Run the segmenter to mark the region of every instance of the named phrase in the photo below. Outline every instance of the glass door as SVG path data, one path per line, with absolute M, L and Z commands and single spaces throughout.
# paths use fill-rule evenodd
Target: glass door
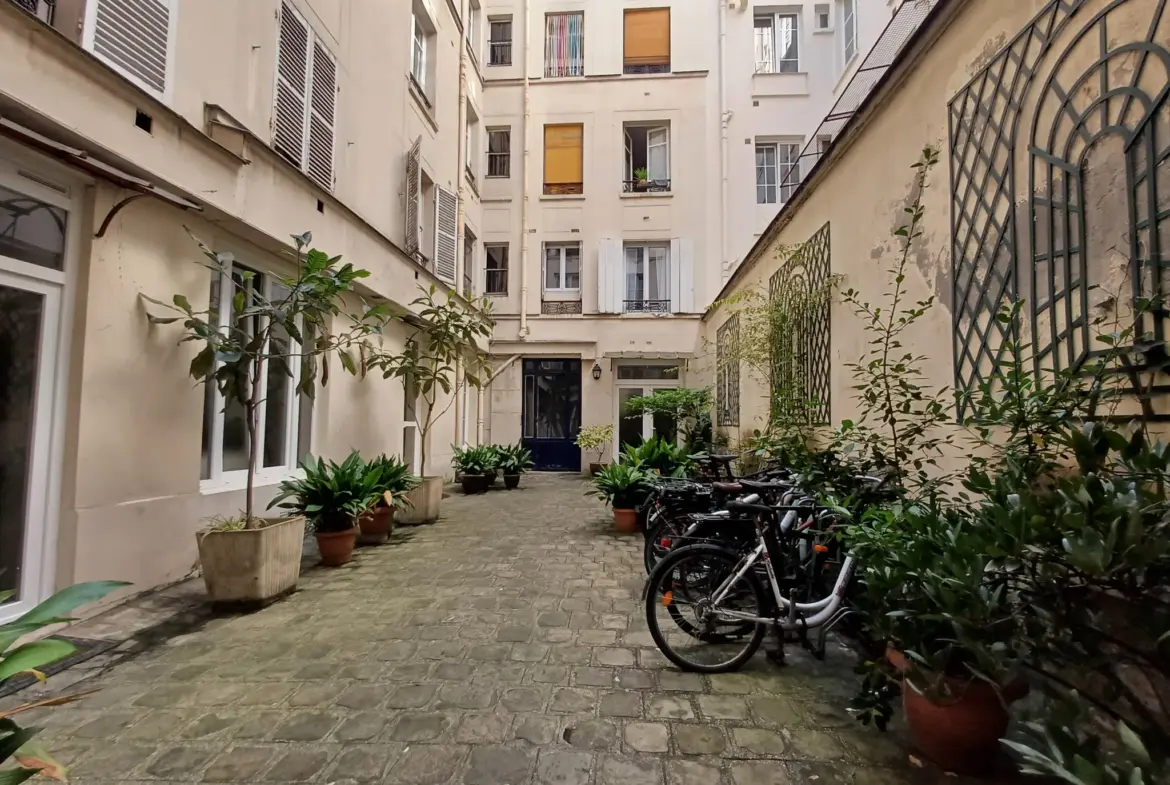
M 626 410 L 630 400 L 636 397 L 650 395 L 659 390 L 676 389 L 672 387 L 652 386 L 619 386 L 617 398 L 618 409 L 617 418 L 617 449 L 620 453 L 628 446 L 636 446 L 653 437 L 659 437 L 673 442 L 676 437 L 676 426 L 674 417 L 663 414 L 628 414 Z

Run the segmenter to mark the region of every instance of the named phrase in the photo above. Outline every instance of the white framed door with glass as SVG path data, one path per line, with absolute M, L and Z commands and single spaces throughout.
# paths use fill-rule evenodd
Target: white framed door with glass
M 667 415 L 631 414 L 627 412 L 627 407 L 632 398 L 650 395 L 659 390 L 675 389 L 679 387 L 679 368 L 677 364 L 664 362 L 656 363 L 633 363 L 618 364 L 615 375 L 615 427 L 614 454 L 615 460 L 627 446 L 636 446 L 654 437 L 658 437 L 674 442 L 677 437 L 677 425 L 674 418 Z

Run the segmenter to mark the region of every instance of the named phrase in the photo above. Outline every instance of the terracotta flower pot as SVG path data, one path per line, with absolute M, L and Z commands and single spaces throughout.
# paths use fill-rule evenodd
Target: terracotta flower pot
M 469 495 L 476 494 L 485 493 L 494 481 L 496 474 L 493 472 L 487 475 L 469 474 L 461 475 L 460 482 L 464 493 Z
M 1000 692 L 985 682 L 978 680 L 963 682 L 948 679 L 952 696 L 935 701 L 925 696 L 907 681 L 902 684 L 903 708 L 907 719 L 911 744 L 925 756 L 949 772 L 974 775 L 985 774 L 991 770 L 1000 754 L 999 739 L 1003 737 L 1009 724 L 1009 716 L 1004 702 L 1014 699 L 1007 690 Z
M 589 471 L 592 476 L 597 476 L 608 464 L 597 462 L 591 462 L 589 465 Z
M 379 545 L 387 542 L 393 530 L 393 520 L 394 510 L 390 507 L 379 507 L 360 518 L 358 522 L 360 533 L 359 543 L 363 545 Z
M 505 488 L 510 490 L 518 487 L 520 482 L 520 475 L 518 474 L 510 475 L 505 473 L 504 478 L 504 482 Z
M 634 533 L 638 531 L 637 511 L 632 509 L 613 509 L 613 515 L 616 529 L 619 533 L 626 534 Z
M 315 535 L 321 556 L 321 565 L 333 567 L 344 565 L 351 560 L 359 529 L 356 525 L 350 530 L 339 532 L 317 532 Z

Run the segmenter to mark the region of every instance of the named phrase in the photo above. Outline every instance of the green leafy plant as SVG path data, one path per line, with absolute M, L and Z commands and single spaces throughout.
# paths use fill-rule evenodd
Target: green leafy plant
M 635 396 L 625 404 L 624 415 L 649 414 L 653 416 L 666 416 L 674 424 L 676 441 L 686 432 L 693 429 L 701 415 L 709 413 L 714 401 L 710 388 L 679 388 L 655 390 L 649 396 Z
M 481 445 L 467 448 L 452 447 L 452 464 L 458 475 L 485 475 L 494 474 L 500 460 L 498 451 L 491 446 Z
M 391 506 L 401 510 L 410 504 L 406 495 L 420 484 L 420 478 L 410 472 L 409 467 L 398 457 L 381 454 L 367 462 L 366 471 L 371 477 L 370 482 L 375 492 L 381 494 L 376 506 Z
M 487 297 L 471 305 L 457 295 L 447 290 L 439 300 L 437 287 L 433 285 L 413 301 L 418 314 L 396 314 L 392 315 L 413 330 L 401 352 L 388 352 L 375 342 L 367 342 L 364 348 L 367 366 L 382 372 L 384 378 L 397 378 L 402 382 L 408 399 L 417 394 L 422 403 L 418 425 L 419 429 L 422 473 L 426 476 L 430 436 L 435 423 L 450 409 L 457 397 L 455 393 L 460 372 L 470 387 L 481 388 L 488 369 L 488 355 L 483 345 L 491 335 L 490 303 Z M 446 403 L 440 404 L 440 393 L 447 398 Z
M 18 640 L 52 625 L 73 621 L 70 614 L 79 607 L 89 604 L 128 584 L 123 582 L 104 581 L 78 584 L 62 590 L 13 621 L 0 625 L 0 683 L 28 673 L 41 681 L 46 677 L 38 670 L 72 655 L 76 650 L 75 645 L 59 638 L 43 638 L 16 646 Z M 39 774 L 54 780 L 66 781 L 68 769 L 53 758 L 35 739 L 40 728 L 22 726 L 13 718 L 33 709 L 72 703 L 89 694 L 93 690 L 0 709 L 0 784 L 17 785 Z M 0 592 L 0 605 L 12 598 L 14 591 Z
M 593 488 L 587 493 L 601 499 L 615 509 L 633 509 L 643 502 L 653 482 L 654 474 L 636 462 L 608 464 L 592 481 Z
M 612 443 L 614 436 L 614 429 L 612 425 L 596 425 L 582 428 L 579 432 L 575 440 L 576 445 L 583 450 L 597 453 L 597 463 L 601 462 L 605 448 Z
M 304 477 L 291 478 L 280 483 L 278 494 L 269 504 L 269 508 L 277 507 L 307 518 L 314 531 L 322 533 L 343 532 L 353 528 L 358 518 L 372 509 L 382 495 L 380 474 L 368 472 L 366 464 L 357 451 L 353 451 L 342 463 L 309 457 L 300 465 Z
M 498 466 L 504 475 L 515 475 L 522 474 L 532 469 L 534 465 L 531 452 L 520 444 L 500 448 L 500 454 Z
M 243 519 L 249 528 L 261 525 L 254 515 L 254 484 L 259 445 L 258 430 L 263 383 L 272 364 L 291 377 L 293 358 L 300 357 L 299 393 L 312 396 L 320 362 L 322 385 L 328 382 L 328 356 L 336 355 L 347 370 L 356 371 L 354 353 L 363 338 L 380 332 L 389 314 L 386 304 L 367 306 L 359 315 L 342 311 L 345 296 L 368 272 L 310 246 L 311 233 L 293 237 L 297 259 L 297 275 L 279 280 L 282 296 L 271 299 L 251 284 L 256 275 L 250 271 L 233 269 L 234 257 L 230 253 L 216 252 L 199 242 L 204 264 L 219 279 L 223 276 L 235 282 L 231 301 L 220 305 L 213 301 L 207 310 L 196 310 L 185 295 L 176 294 L 169 303 L 141 295 L 144 300 L 180 315 L 171 316 L 146 315 L 154 326 L 182 322 L 185 333 L 179 343 L 196 342 L 203 346 L 190 365 L 189 374 L 198 382 L 216 384 L 228 407 L 234 403 L 243 407 L 248 435 L 247 484 Z M 221 326 L 220 307 L 231 308 L 227 326 Z M 337 321 L 346 326 L 335 332 Z
M 621 456 L 621 463 L 640 466 L 645 470 L 665 476 L 687 477 L 692 465 L 691 458 L 684 448 L 671 443 L 666 440 L 656 436 L 637 445 L 627 445 Z
M 637 182 L 642 183 L 647 182 L 649 178 L 648 169 L 643 167 L 640 167 L 633 170 L 633 176 Z

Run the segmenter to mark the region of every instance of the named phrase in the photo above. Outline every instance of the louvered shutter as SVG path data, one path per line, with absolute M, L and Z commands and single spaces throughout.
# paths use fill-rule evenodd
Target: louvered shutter
M 693 242 L 688 238 L 676 238 L 671 241 L 670 281 L 671 299 L 671 313 L 691 313 L 695 311 L 693 260 Z
M 160 97 L 165 97 L 168 85 L 170 41 L 174 12 L 174 0 L 91 0 L 96 6 L 91 30 L 87 38 L 94 54 L 142 87 Z
M 336 66 L 331 53 L 318 41 L 314 41 L 310 92 L 307 164 L 306 173 L 325 190 L 332 190 L 333 183 L 334 129 L 336 90 Z
M 273 123 L 273 148 L 298 168 L 303 168 L 306 130 L 305 125 L 306 90 L 309 73 L 310 30 L 305 22 L 290 5 L 286 3 L 281 6 L 277 61 L 277 74 Z
M 599 241 L 598 260 L 598 311 L 602 313 L 621 313 L 623 309 L 624 291 L 623 250 L 620 240 L 605 238 Z
M 420 249 L 421 241 L 421 227 L 419 211 L 421 195 L 421 165 L 420 161 L 421 149 L 421 135 L 415 141 L 407 155 L 405 205 L 405 235 L 404 250 L 411 255 L 417 255 Z
M 435 254 L 435 274 L 442 280 L 453 285 L 456 277 L 457 229 L 458 198 L 456 194 L 440 187 L 436 187 Z

